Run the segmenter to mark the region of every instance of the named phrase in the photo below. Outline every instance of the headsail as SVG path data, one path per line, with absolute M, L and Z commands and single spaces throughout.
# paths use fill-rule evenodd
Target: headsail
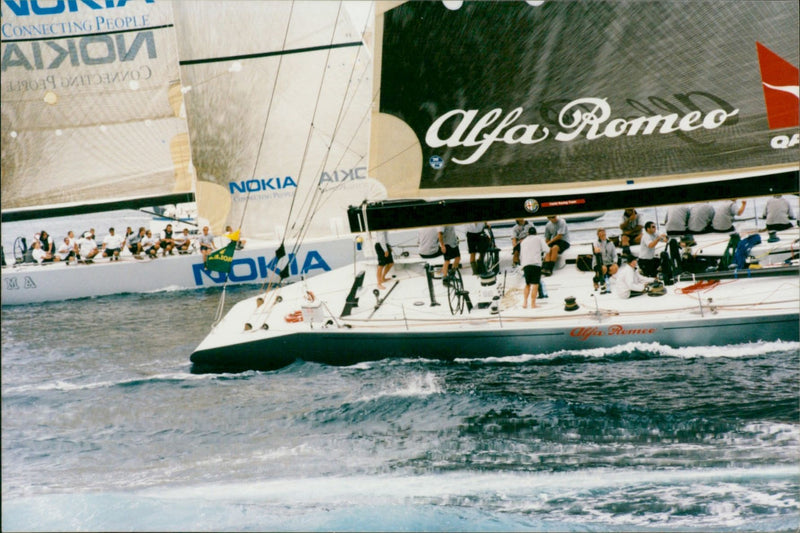
M 44 4 L 30 0 L 10 0 L 2 2 L 2 198 L 3 220 L 33 218 L 194 200 L 194 177 L 191 165 L 188 131 L 183 102 L 171 3 L 56 2 Z
M 606 192 L 660 186 L 664 179 L 678 184 L 674 196 L 657 198 L 660 203 L 680 202 L 683 184 L 749 179 L 751 195 L 797 191 L 798 145 L 796 111 L 793 124 L 781 123 L 783 129 L 770 129 L 757 47 L 765 46 L 792 67 L 795 87 L 799 54 L 797 2 L 730 2 L 721 0 L 700 3 L 607 1 L 466 3 L 454 10 L 439 2 L 388 3 L 378 11 L 376 26 L 375 77 L 380 86 L 379 113 L 373 114 L 369 172 L 386 186 L 391 199 L 470 199 L 488 195 L 514 197 L 517 209 L 505 216 L 528 216 L 547 206 L 563 212 L 598 210 L 629 205 L 630 197 L 615 205 L 613 195 L 600 202 L 591 194 L 603 186 Z M 428 223 L 463 221 L 470 214 L 467 202 L 449 210 L 418 201 L 407 203 L 387 203 L 366 207 L 367 222 L 358 207 L 350 210 L 351 228 L 397 228 L 400 217 Z M 695 196 L 717 198 L 739 189 L 732 184 L 711 187 Z M 552 197 L 555 191 L 574 194 Z
M 227 224 L 240 227 L 247 237 L 280 238 L 294 226 L 302 227 L 305 237 L 347 234 L 346 207 L 367 198 L 373 200 L 385 198 L 383 186 L 367 177 L 367 157 L 372 61 L 364 40 L 370 38 L 373 19 L 362 14 L 355 18 L 347 3 L 335 2 L 236 1 L 232 2 L 185 1 L 174 5 L 194 158 L 198 176 L 198 203 L 201 213 L 218 229 Z M 317 188 L 323 189 L 316 206 L 302 205 L 300 199 L 312 197 Z M 312 221 L 305 220 L 310 210 L 316 213 Z

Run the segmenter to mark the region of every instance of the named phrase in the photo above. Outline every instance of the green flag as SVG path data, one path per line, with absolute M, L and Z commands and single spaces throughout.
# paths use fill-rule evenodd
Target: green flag
M 227 234 L 224 236 L 232 240 L 224 247 L 209 253 L 206 259 L 206 270 L 215 271 L 225 273 L 229 273 L 231 269 L 233 257 L 239 238 L 239 229 L 231 234 Z

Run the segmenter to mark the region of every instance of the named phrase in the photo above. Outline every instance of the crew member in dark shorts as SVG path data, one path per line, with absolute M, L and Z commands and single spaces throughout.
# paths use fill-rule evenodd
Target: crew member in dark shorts
M 448 283 L 448 275 L 451 261 L 453 261 L 453 269 L 459 268 L 460 260 L 460 251 L 458 245 L 458 239 L 454 226 L 448 225 L 439 228 L 438 237 L 441 249 L 444 257 L 444 261 L 442 271 L 443 282 Z
M 484 255 L 488 246 L 482 241 L 489 238 L 484 236 L 484 230 L 490 226 L 485 222 L 476 222 L 465 226 L 465 231 L 469 256 L 470 264 L 474 274 L 480 273 L 480 264 L 482 264 Z M 480 262 L 476 262 L 476 257 Z
M 542 270 L 542 274 L 546 276 L 551 276 L 559 255 L 570 248 L 568 227 L 565 220 L 555 215 L 547 216 L 548 222 L 545 227 L 545 239 L 546 243 L 550 248 L 545 257 Z
M 172 255 L 175 244 L 173 236 L 173 230 L 171 224 L 167 224 L 165 228 L 162 233 L 162 236 L 159 242 L 159 245 L 162 250 L 162 256 L 166 256 L 167 254 Z
M 541 279 L 542 263 L 543 256 L 547 250 L 547 246 L 541 236 L 538 236 L 534 226 L 528 227 L 528 236 L 520 242 L 520 259 L 525 281 L 525 286 L 523 294 L 523 308 L 527 308 L 530 295 L 530 308 L 536 308 L 535 304 Z
M 394 263 L 393 260 L 391 247 L 388 241 L 388 233 L 385 231 L 379 234 L 379 240 L 375 244 L 375 248 L 378 262 L 377 273 L 377 287 L 382 290 L 385 289 L 384 283 L 387 281 L 387 275 Z

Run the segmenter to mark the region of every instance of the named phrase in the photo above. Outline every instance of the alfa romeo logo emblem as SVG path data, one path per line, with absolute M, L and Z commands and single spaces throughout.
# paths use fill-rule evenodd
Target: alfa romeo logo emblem
M 432 168 L 437 170 L 442 168 L 444 163 L 442 158 L 438 155 L 434 155 L 429 158 L 429 164 Z
M 529 199 L 525 201 L 524 206 L 525 210 L 529 212 L 529 213 L 533 213 L 537 212 L 539 208 L 539 204 L 536 200 L 532 199 Z

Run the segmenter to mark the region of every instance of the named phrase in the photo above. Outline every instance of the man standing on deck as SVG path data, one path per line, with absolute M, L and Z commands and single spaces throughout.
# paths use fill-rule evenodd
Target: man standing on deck
M 538 295 L 542 265 L 542 260 L 547 248 L 543 238 L 536 234 L 537 232 L 534 226 L 530 226 L 528 230 L 528 235 L 520 244 L 520 259 L 523 270 L 525 285 L 523 296 L 523 308 L 527 308 L 529 296 L 531 303 L 530 307 L 535 308 L 536 299 Z
M 451 260 L 453 261 L 453 268 L 458 269 L 460 262 L 460 251 L 458 247 L 458 238 L 456 234 L 454 226 L 448 225 L 439 228 L 438 235 L 440 246 L 444 256 L 444 261 L 442 271 L 443 283 L 447 284 L 450 264 Z
M 559 255 L 570 248 L 568 227 L 565 220 L 559 218 L 555 215 L 547 216 L 548 222 L 545 227 L 545 237 L 546 243 L 550 248 L 546 255 L 542 270 L 542 274 L 546 276 L 551 276 Z

